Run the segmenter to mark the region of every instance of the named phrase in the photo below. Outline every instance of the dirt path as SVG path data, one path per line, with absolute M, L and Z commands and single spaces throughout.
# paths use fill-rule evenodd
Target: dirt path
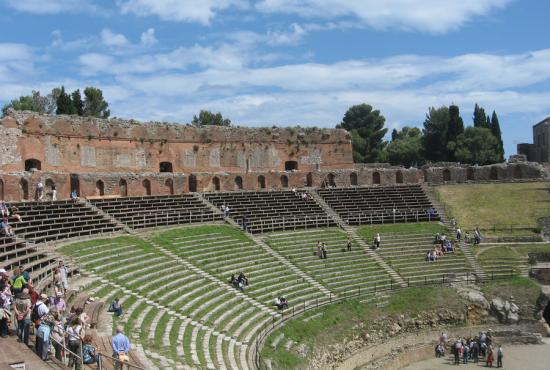
M 550 338 L 544 338 L 544 345 L 521 345 L 507 346 L 503 347 L 504 354 L 503 369 L 512 370 L 548 370 L 550 367 Z M 402 368 L 404 370 L 436 370 L 449 368 L 457 368 L 453 363 L 453 356 L 448 356 L 443 359 L 435 358 L 419 362 Z M 480 369 L 485 367 L 485 363 L 481 362 L 477 364 L 470 363 L 467 365 L 460 364 L 459 368 L 466 369 Z M 496 367 L 496 358 L 493 366 Z

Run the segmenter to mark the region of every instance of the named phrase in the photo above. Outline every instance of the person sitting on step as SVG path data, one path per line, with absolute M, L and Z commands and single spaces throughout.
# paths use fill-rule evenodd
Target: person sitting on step
M 122 307 L 120 301 L 118 297 L 117 296 L 113 302 L 112 301 L 108 309 L 108 312 L 112 312 L 115 313 L 116 316 L 119 317 L 121 316 L 123 312 Z
M 280 310 L 284 310 L 282 309 L 288 308 L 288 303 L 287 299 L 283 296 L 279 297 L 278 296 L 275 300 L 275 306 Z

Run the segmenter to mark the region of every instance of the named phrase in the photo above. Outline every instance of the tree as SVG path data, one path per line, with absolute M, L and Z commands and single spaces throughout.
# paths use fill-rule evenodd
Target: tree
M 79 89 L 77 89 L 71 94 L 72 102 L 76 114 L 83 117 L 84 111 L 84 103 L 82 100 L 81 95 Z
M 391 138 L 392 141 L 396 140 L 399 134 L 398 133 L 397 129 L 394 128 L 392 131 Z
M 450 118 L 449 115 L 449 108 L 445 106 L 438 108 L 430 107 L 423 125 L 424 124 L 422 141 L 423 145 L 423 157 L 433 162 L 446 161 L 447 159 L 447 130 Z
M 497 115 L 495 111 L 493 111 L 491 119 L 491 122 L 490 129 L 494 137 L 497 139 L 498 143 L 498 150 L 499 158 L 498 162 L 503 162 L 504 160 L 504 151 L 503 144 L 502 135 L 499 122 Z
M 501 157 L 498 151 L 498 141 L 488 128 L 476 127 L 468 127 L 464 132 L 457 137 L 455 155 L 457 160 L 463 163 L 485 165 L 499 162 Z
M 2 113 L 5 117 L 9 108 L 20 111 L 31 111 L 39 113 L 48 113 L 49 101 L 48 96 L 42 96 L 39 91 L 35 91 L 33 90 L 31 95 L 21 96 L 17 99 L 13 100 L 2 108 Z
M 473 119 L 474 127 L 488 127 L 487 124 L 488 117 L 485 113 L 484 108 L 478 106 L 476 102 L 473 115 Z
M 65 92 L 65 90 L 64 86 L 62 86 L 58 97 L 57 96 L 56 104 L 57 108 L 56 109 L 56 114 L 66 114 L 70 115 L 76 113 L 76 111 L 73 105 L 71 98 L 68 93 Z
M 393 165 L 401 165 L 409 167 L 415 165 L 420 165 L 424 163 L 422 139 L 422 133 L 420 129 L 416 128 L 411 128 L 406 126 L 399 132 L 394 129 L 392 133 L 392 137 L 396 137 L 386 146 L 386 150 L 389 162 Z
M 221 112 L 213 113 L 207 110 L 201 110 L 198 117 L 195 114 L 192 121 L 192 125 L 200 126 L 204 125 L 227 126 L 231 126 L 231 120 L 227 118 L 223 118 Z
M 343 128 L 349 131 L 352 135 L 353 157 L 355 162 L 376 162 L 384 159 L 384 150 L 385 143 L 383 140 L 388 128 L 384 128 L 385 118 L 381 115 L 379 110 L 373 110 L 372 106 L 365 104 L 361 104 L 350 107 L 345 114 L 342 121 L 336 128 Z
M 101 118 L 108 118 L 110 114 L 110 110 L 106 108 L 108 108 L 108 104 L 103 97 L 102 90 L 94 87 L 86 87 L 84 90 L 84 97 L 85 95 L 83 115 Z
M 455 105 L 451 105 L 449 108 L 449 120 L 447 132 L 447 161 L 456 161 L 455 155 L 455 151 L 457 147 L 457 140 L 458 136 L 464 132 L 464 126 L 462 118 L 460 116 L 459 107 Z

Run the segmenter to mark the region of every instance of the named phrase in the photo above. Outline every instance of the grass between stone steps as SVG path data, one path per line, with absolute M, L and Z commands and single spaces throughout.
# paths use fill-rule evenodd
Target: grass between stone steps
M 197 240 L 200 241 L 200 236 L 202 235 L 214 233 L 221 233 L 225 237 L 230 237 L 237 240 L 251 242 L 251 240 L 242 232 L 230 226 L 222 225 L 207 225 L 203 226 L 180 228 L 153 234 L 152 239 L 161 245 L 170 245 L 177 237 L 184 237 L 197 236 Z
M 268 338 L 262 352 L 262 359 L 272 359 L 274 369 L 303 369 L 307 367 L 310 358 L 300 358 L 295 352 L 285 350 L 284 345 L 288 339 L 301 344 L 305 344 L 308 348 L 308 354 L 315 350 L 321 350 L 333 344 L 342 343 L 344 338 L 352 338 L 360 334 L 382 315 L 395 315 L 399 314 L 414 315 L 425 310 L 449 307 L 462 307 L 464 302 L 457 295 L 455 290 L 445 287 L 423 287 L 421 288 L 410 288 L 398 291 L 389 296 L 387 305 L 382 308 L 377 308 L 375 302 L 361 303 L 357 300 L 350 300 L 323 307 L 312 311 L 305 316 L 299 317 L 289 322 L 283 327 L 273 332 Z M 274 350 L 270 344 L 280 333 L 284 333 L 284 338 Z M 322 314 L 306 322 L 303 318 L 321 313 Z
M 514 277 L 510 279 L 490 281 L 482 285 L 482 291 L 489 300 L 498 296 L 505 298 L 514 297 L 514 302 L 521 306 L 534 304 L 540 295 L 541 287 L 537 282 L 531 279 L 523 277 Z
M 384 239 L 384 234 L 404 233 L 419 234 L 423 233 L 428 234 L 432 234 L 435 236 L 436 233 L 446 233 L 447 231 L 445 226 L 437 222 L 422 222 L 418 223 L 406 223 L 386 224 L 382 224 L 363 226 L 358 229 L 359 234 L 370 246 L 372 243 L 377 233 L 381 234 L 381 244 L 383 247 Z

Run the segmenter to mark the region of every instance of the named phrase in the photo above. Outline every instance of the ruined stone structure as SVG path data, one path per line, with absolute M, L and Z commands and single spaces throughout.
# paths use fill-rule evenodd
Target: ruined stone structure
M 529 161 L 540 162 L 550 162 L 550 116 L 533 126 L 533 144 L 525 143 L 518 144 L 517 149 L 518 154 L 522 154 L 526 156 Z
M 41 181 L 49 192 L 52 185 L 56 186 L 59 198 L 67 198 L 73 189 L 81 196 L 135 196 L 206 191 L 252 190 L 312 186 L 342 186 L 451 181 L 455 182 L 523 178 L 537 178 L 542 176 L 541 166 L 535 163 L 522 162 L 480 167 L 473 167 L 449 163 L 437 164 L 419 169 L 394 167 L 384 164 L 353 165 L 351 139 L 348 132 L 338 129 L 282 128 L 197 127 L 189 125 L 149 123 L 115 119 L 107 120 L 84 117 L 39 115 L 35 113 L 10 111 L 0 122 L 0 198 L 8 200 L 34 199 L 37 184 Z

